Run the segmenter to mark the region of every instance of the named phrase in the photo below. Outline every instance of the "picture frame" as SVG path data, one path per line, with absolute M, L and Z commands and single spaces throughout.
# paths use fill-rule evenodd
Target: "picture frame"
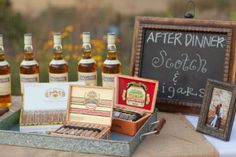
M 158 80 L 160 82 L 158 98 L 157 99 L 157 108 L 162 111 L 188 113 L 195 114 L 199 114 L 204 94 L 205 85 L 208 78 L 231 83 L 235 83 L 236 79 L 236 48 L 235 40 L 236 32 L 236 22 L 231 21 L 213 20 L 188 19 L 178 18 L 168 18 L 152 17 L 138 16 L 135 20 L 131 60 L 130 73 L 134 76 L 145 78 Z M 224 49 L 220 50 L 216 48 L 196 49 L 189 47 L 183 46 L 184 38 L 179 40 L 176 44 L 181 43 L 180 46 L 174 46 L 166 42 L 168 44 L 159 43 L 160 36 L 151 36 L 154 38 L 148 38 L 147 34 L 152 30 L 154 35 L 155 34 L 160 32 L 164 34 L 166 33 L 180 35 L 177 33 L 182 33 L 183 35 L 190 34 L 202 36 L 213 35 L 211 36 L 220 35 L 225 37 Z M 154 56 L 156 58 L 155 62 L 160 61 L 161 57 L 167 57 L 177 62 L 184 59 L 180 57 L 182 52 L 185 52 L 194 56 L 197 51 L 203 59 L 205 54 L 208 63 L 207 72 L 204 76 L 194 71 L 188 72 L 172 69 L 174 70 L 166 69 L 163 67 L 153 67 Z M 188 89 L 198 91 L 198 96 L 196 97 L 187 94 L 185 95 L 177 94 L 177 92 L 186 94 Z M 147 46 L 146 39 L 155 40 L 156 45 L 148 44 L 152 46 Z M 161 55 L 156 53 L 162 52 L 162 48 L 166 49 L 166 55 L 165 53 Z M 215 68 L 215 60 L 220 60 L 217 68 Z M 222 57 L 216 55 L 218 50 Z M 180 74 L 177 79 L 176 74 Z M 164 40 L 167 41 L 166 35 Z M 214 59 L 210 56 L 214 55 Z M 171 95 L 175 92 L 175 96 Z M 161 56 L 158 59 L 157 56 Z
M 206 90 L 201 109 L 199 120 L 198 119 L 197 131 L 220 139 L 225 141 L 229 141 L 231 133 L 235 115 L 236 107 L 236 86 L 232 84 L 227 83 L 209 79 L 207 82 L 206 86 Z

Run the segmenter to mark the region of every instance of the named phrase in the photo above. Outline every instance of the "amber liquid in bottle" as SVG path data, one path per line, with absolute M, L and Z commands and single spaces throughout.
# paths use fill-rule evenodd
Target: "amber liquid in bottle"
M 116 75 L 121 73 L 121 64 L 117 57 L 117 52 L 115 42 L 115 35 L 113 34 L 108 34 L 108 44 L 107 48 L 108 52 L 107 53 L 107 57 L 103 64 L 102 69 L 102 81 L 103 87 L 114 87 L 115 79 Z
M 90 33 L 88 32 L 84 32 L 83 34 L 83 38 L 82 55 L 82 59 L 79 61 L 78 66 L 78 81 L 83 82 L 87 85 L 96 86 L 97 84 L 97 66 L 95 61 L 92 57 L 91 49 L 90 38 Z
M 50 62 L 49 67 L 49 82 L 68 82 L 68 65 L 66 61 L 64 59 L 62 51 L 61 38 L 60 34 L 58 33 L 57 32 L 54 36 L 54 49 L 53 60 Z
M 9 63 L 5 60 L 5 56 L 4 51 L 2 40 L 2 35 L 0 35 L 0 108 L 7 107 L 9 107 L 11 104 L 11 74 L 10 67 Z
M 20 68 L 20 78 L 21 90 L 21 94 L 23 94 L 24 89 L 24 83 L 40 82 L 39 81 L 39 65 L 37 61 L 34 58 L 32 43 L 32 39 L 31 34 L 27 33 L 29 34 L 25 34 L 25 40 L 24 55 L 24 59 L 21 63 Z

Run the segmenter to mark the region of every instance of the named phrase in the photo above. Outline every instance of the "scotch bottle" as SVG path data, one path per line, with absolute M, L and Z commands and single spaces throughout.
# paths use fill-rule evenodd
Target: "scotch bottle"
M 11 104 L 11 76 L 10 67 L 9 63 L 5 60 L 5 53 L 3 43 L 3 36 L 4 35 L 0 34 L 0 108 L 7 107 L 9 107 Z
M 108 33 L 107 36 L 107 57 L 102 66 L 102 83 L 103 87 L 114 87 L 115 79 L 116 75 L 121 73 L 121 64 L 117 57 L 117 51 L 115 43 L 116 38 L 115 34 L 111 33 Z
M 63 56 L 63 50 L 61 42 L 61 34 L 59 33 L 55 33 L 54 36 L 54 48 L 53 46 L 54 51 L 53 58 L 50 63 L 49 66 L 49 82 L 68 82 L 68 64 L 65 60 Z
M 97 84 L 97 65 L 95 61 L 92 57 L 91 49 L 90 38 L 90 33 L 88 32 L 83 32 L 82 36 L 83 40 L 82 51 L 82 59 L 79 61 L 78 66 L 78 81 L 84 82 L 86 86 L 87 85 L 96 86 Z
M 25 93 L 24 92 L 24 83 L 28 83 L 39 82 L 39 66 L 38 62 L 34 59 L 34 56 L 32 42 L 32 35 L 29 33 L 28 33 L 24 35 L 24 58 L 20 65 L 20 78 L 21 94 Z

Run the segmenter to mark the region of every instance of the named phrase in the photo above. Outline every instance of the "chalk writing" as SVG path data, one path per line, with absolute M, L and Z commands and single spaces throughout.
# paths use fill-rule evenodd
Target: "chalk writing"
M 183 45 L 186 47 L 191 47 L 208 48 L 206 47 L 213 48 L 224 48 L 226 43 L 226 41 L 224 37 L 220 35 L 214 35 L 210 36 L 202 35 L 200 36 L 196 34 L 186 33 L 188 34 L 183 34 L 180 32 L 151 32 L 153 31 L 149 32 L 148 36 L 146 40 L 146 43 L 154 43 L 161 44 L 159 43 L 172 45 L 176 46 L 177 45 L 181 46 Z
M 180 94 L 186 96 L 194 96 L 198 97 L 203 98 L 205 90 L 204 88 L 199 88 L 201 89 L 196 90 L 193 88 L 188 86 L 186 87 L 177 87 L 177 88 L 173 86 L 170 85 L 166 86 L 166 83 L 162 83 L 161 88 L 162 88 L 161 92 L 164 93 L 168 94 L 167 97 L 172 99 L 173 97 L 174 99 L 176 94 Z
M 181 69 L 183 71 L 195 71 L 203 73 L 206 73 L 207 71 L 207 63 L 206 59 L 204 59 L 197 53 L 195 53 L 195 58 L 193 59 L 190 58 L 188 53 L 183 53 L 181 54 L 179 59 L 175 60 L 168 56 L 167 52 L 165 50 L 161 50 L 158 55 L 158 56 L 152 58 L 152 65 L 154 68 L 158 68 L 163 67 L 167 69 L 173 69 L 177 70 Z

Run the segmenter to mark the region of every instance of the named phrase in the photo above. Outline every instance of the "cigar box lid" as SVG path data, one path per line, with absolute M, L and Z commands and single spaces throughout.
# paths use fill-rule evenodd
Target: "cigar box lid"
M 67 122 L 80 122 L 98 124 L 106 125 L 111 126 L 112 120 L 112 115 L 114 100 L 114 89 L 112 88 L 106 88 L 94 86 L 83 86 L 71 85 L 69 89 L 69 96 L 67 110 Z
M 115 82 L 116 86 L 116 100 L 115 105 L 114 103 L 115 108 L 121 108 L 136 111 L 140 111 L 146 113 L 151 113 L 153 112 L 155 107 L 158 89 L 159 82 L 157 80 L 153 80 L 136 77 L 134 77 L 123 75 L 118 75 L 116 78 Z

